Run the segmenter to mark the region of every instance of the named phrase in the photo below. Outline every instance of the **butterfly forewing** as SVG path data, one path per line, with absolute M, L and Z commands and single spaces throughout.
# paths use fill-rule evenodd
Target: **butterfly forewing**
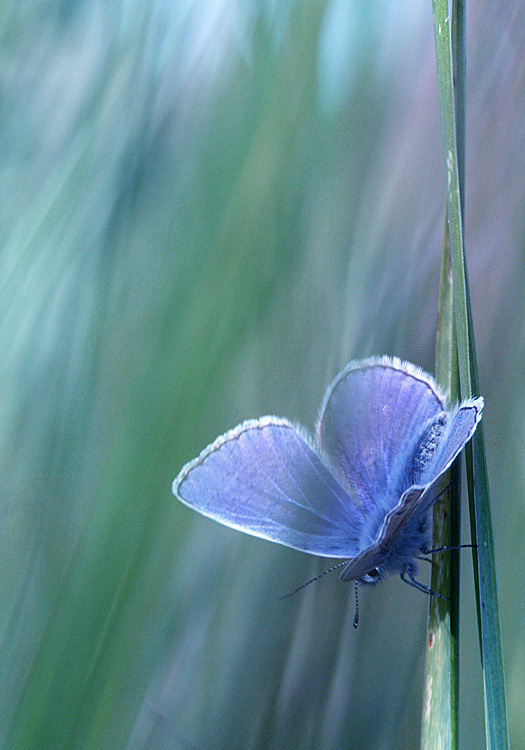
M 226 525 L 300 550 L 327 557 L 352 557 L 357 554 L 363 519 L 362 514 L 305 438 L 287 420 L 268 417 L 244 423 L 219 438 L 196 459 L 185 466 L 173 484 L 174 491 L 184 503 Z

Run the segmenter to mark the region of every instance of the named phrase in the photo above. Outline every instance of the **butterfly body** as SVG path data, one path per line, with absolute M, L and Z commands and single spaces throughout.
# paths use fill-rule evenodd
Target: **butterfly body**
M 377 584 L 387 575 L 391 573 L 409 573 L 415 577 L 418 569 L 415 559 L 431 547 L 431 516 L 428 509 L 422 514 L 414 515 L 401 529 L 398 535 L 394 536 L 390 543 L 376 544 L 376 540 L 366 547 L 363 556 L 354 558 L 343 570 L 340 576 L 342 581 L 351 581 L 356 580 L 363 584 Z
M 413 579 L 416 569 L 415 559 L 430 543 L 430 509 L 437 496 L 435 486 L 474 432 L 482 414 L 483 398 L 470 399 L 452 408 L 432 377 L 413 365 L 395 358 L 381 357 L 350 363 L 328 387 L 320 412 L 315 438 L 283 418 L 269 417 L 244 422 L 215 441 L 179 472 L 172 489 L 182 502 L 227 526 L 316 555 L 349 560 L 340 578 L 345 581 L 356 580 L 365 584 L 373 584 L 392 571 Z

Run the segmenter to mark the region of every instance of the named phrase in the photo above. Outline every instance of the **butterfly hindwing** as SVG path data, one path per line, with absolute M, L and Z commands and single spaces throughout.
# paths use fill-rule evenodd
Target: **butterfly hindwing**
M 432 483 L 447 470 L 466 444 L 471 438 L 482 416 L 484 401 L 482 397 L 466 400 L 450 413 L 446 427 L 441 438 L 433 460 L 429 465 L 422 477 L 426 483 Z
M 383 528 L 378 536 L 380 540 L 392 538 L 416 511 L 421 514 L 425 513 L 435 500 L 437 495 L 433 489 L 439 479 L 447 471 L 466 444 L 471 438 L 482 416 L 483 398 L 479 397 L 475 399 L 469 399 L 444 416 L 441 433 L 436 437 L 436 443 L 425 467 L 416 484 L 404 492 L 394 510 L 385 517 Z M 424 445 L 419 448 L 419 453 L 428 451 L 428 446 Z

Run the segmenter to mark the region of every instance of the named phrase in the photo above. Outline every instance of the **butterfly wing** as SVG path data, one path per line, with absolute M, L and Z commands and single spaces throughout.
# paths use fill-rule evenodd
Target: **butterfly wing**
M 390 535 L 397 532 L 399 526 L 404 525 L 416 510 L 420 513 L 425 513 L 437 497 L 431 489 L 439 479 L 450 467 L 455 459 L 473 435 L 482 416 L 484 401 L 481 396 L 464 402 L 447 415 L 446 423 L 432 456 L 418 481 L 418 485 L 411 488 L 404 493 L 399 502 L 398 507 L 392 512 L 391 516 L 386 518 L 384 526 L 385 534 Z M 422 445 L 419 450 L 426 452 L 426 446 Z
M 400 493 L 410 485 L 400 486 L 400 476 L 406 469 L 406 461 L 413 453 L 420 439 L 423 427 L 446 408 L 446 399 L 433 379 L 418 368 L 396 358 L 383 357 L 350 363 L 328 388 L 321 410 L 318 425 L 319 442 L 344 485 L 366 513 L 388 512 L 399 500 Z
M 173 491 L 183 503 L 227 526 L 303 551 L 327 557 L 354 557 L 359 549 L 359 539 L 363 523 L 363 514 L 343 489 L 312 446 L 287 420 L 271 417 L 247 421 L 220 437 L 195 459 L 185 466 L 173 483 Z
M 385 550 L 390 548 L 393 542 L 412 517 L 417 512 L 419 518 L 425 514 L 436 499 L 436 495 L 432 491 L 432 487 L 449 467 L 472 436 L 481 418 L 484 403 L 483 397 L 467 400 L 447 415 L 441 434 L 421 477 L 419 486 L 412 486 L 404 492 L 396 506 L 386 515 L 375 542 L 364 550 L 346 567 L 341 577 L 345 581 L 358 578 L 382 562 Z M 413 459 L 416 466 L 421 466 L 420 457 L 422 453 L 426 456 L 430 449 L 428 442 L 422 441 Z M 439 416 L 433 421 L 436 425 L 444 420 Z M 426 432 L 434 437 L 436 433 L 431 429 Z
M 482 416 L 484 401 L 481 396 L 464 402 L 455 409 L 449 416 L 446 427 L 435 452 L 434 457 L 422 475 L 422 480 L 428 484 L 432 484 L 447 470 L 463 448 L 473 435 Z

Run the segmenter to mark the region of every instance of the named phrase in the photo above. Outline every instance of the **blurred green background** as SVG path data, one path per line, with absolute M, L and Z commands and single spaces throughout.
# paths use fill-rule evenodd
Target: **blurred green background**
M 151 0 L 6 1 L 1 6 L 0 229 L 0 484 L 0 745 L 7 748 L 229 749 L 234 748 L 417 748 L 419 740 L 427 599 L 395 578 L 362 593 L 360 627 L 353 631 L 353 589 L 330 576 L 284 602 L 277 598 L 327 567 L 325 562 L 221 527 L 175 503 L 170 484 L 182 465 L 221 432 L 243 419 L 271 412 L 312 426 L 326 386 L 349 358 L 392 353 L 433 370 L 444 207 L 444 184 L 430 4 L 414 0 Z M 525 632 L 522 615 L 524 547 L 525 265 L 525 129 L 524 6 L 498 1 L 468 4 L 467 173 L 466 237 L 488 445 L 512 745 L 525 747 Z M 481 747 L 484 740 L 482 694 L 471 558 L 463 554 L 460 747 Z

